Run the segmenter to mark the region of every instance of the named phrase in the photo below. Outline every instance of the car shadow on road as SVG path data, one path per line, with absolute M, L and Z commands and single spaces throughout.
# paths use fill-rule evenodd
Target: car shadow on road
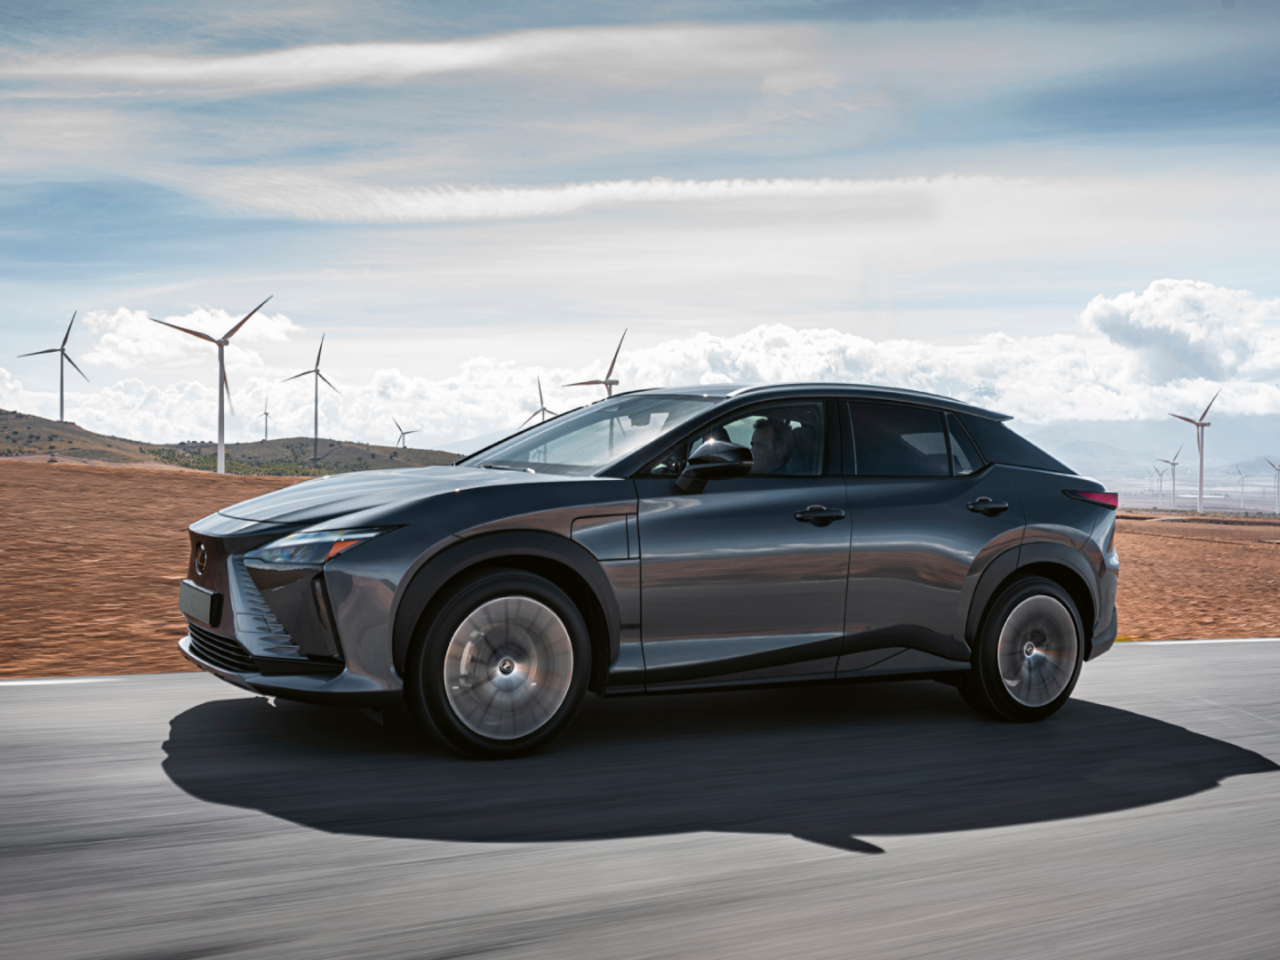
M 1280 770 L 1260 754 L 1148 717 L 1086 701 L 1073 701 L 1045 724 L 1013 725 L 990 722 L 970 712 L 954 691 L 937 683 L 915 683 L 752 691 L 587 702 L 570 730 L 539 755 L 501 762 L 468 761 L 416 740 L 402 717 L 379 727 L 356 712 L 242 698 L 203 703 L 173 718 L 163 768 L 176 785 L 201 800 L 255 810 L 323 831 L 386 837 L 482 842 L 548 842 L 715 831 L 787 834 L 847 850 L 880 852 L 859 837 L 944 832 L 1049 821 L 1144 807 L 1212 789 L 1228 777 Z

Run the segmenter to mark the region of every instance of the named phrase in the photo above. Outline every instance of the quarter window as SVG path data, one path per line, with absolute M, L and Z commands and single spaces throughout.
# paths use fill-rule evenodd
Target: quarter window
M 954 415 L 947 413 L 946 420 L 950 444 L 952 473 L 956 476 L 965 476 L 977 472 L 983 465 L 982 459 L 963 428 Z

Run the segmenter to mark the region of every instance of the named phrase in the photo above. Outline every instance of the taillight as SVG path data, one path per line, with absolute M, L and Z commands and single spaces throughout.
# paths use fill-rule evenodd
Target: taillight
M 1114 510 L 1118 508 L 1118 493 L 1070 490 L 1063 490 L 1064 494 L 1072 498 L 1096 504 Z

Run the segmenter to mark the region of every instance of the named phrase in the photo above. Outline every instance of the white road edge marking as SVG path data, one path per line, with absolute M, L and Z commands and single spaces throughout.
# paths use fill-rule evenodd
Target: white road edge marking
M 80 677 L 78 678 L 57 678 L 35 679 L 0 680 L 0 687 L 9 686 L 48 685 L 108 682 L 118 681 L 121 677 L 92 677 L 86 678 Z
M 1150 641 L 1122 641 L 1124 647 L 1141 647 L 1159 645 L 1169 645 L 1174 646 L 1200 644 L 1251 643 L 1260 642 L 1280 642 L 1280 637 L 1262 637 L 1260 638 L 1232 638 L 1210 639 Z

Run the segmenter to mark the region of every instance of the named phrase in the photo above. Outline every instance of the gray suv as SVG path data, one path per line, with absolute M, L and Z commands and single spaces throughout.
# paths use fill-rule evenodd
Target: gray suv
M 348 474 L 315 479 L 221 510 L 190 527 L 191 559 L 179 602 L 190 629 L 180 650 L 200 668 L 249 691 L 317 703 L 374 707 L 405 703 L 422 730 L 473 756 L 513 756 L 543 745 L 570 723 L 587 689 L 603 697 L 785 683 L 931 678 L 955 686 L 975 709 L 1011 722 L 1045 719 L 1069 698 L 1083 663 L 1108 650 L 1116 636 L 1115 494 L 1078 475 L 1003 425 L 1007 417 L 942 397 L 890 388 L 827 384 L 669 388 L 621 394 L 536 425 L 451 466 Z

